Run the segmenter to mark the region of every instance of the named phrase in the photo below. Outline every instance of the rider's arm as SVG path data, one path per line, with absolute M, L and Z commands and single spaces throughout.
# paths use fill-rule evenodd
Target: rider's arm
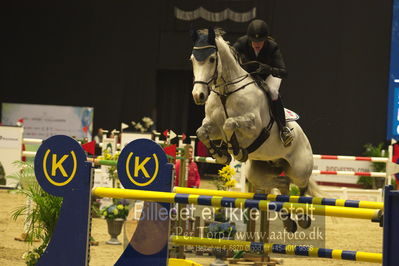
M 284 62 L 282 54 L 278 46 L 276 46 L 272 53 L 272 62 L 270 68 L 270 74 L 274 76 L 282 79 L 287 77 L 288 74 L 286 69 L 285 62 Z

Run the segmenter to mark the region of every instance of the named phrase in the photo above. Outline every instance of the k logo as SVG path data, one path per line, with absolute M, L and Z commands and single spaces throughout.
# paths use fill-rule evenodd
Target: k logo
M 45 191 L 53 195 L 59 196 L 64 195 L 65 189 L 69 190 L 81 187 L 79 184 L 79 179 L 83 181 L 87 179 L 81 177 L 83 169 L 86 169 L 85 165 L 86 155 L 78 142 L 70 137 L 62 135 L 58 135 L 46 139 L 39 148 L 35 157 L 35 173 L 38 181 Z

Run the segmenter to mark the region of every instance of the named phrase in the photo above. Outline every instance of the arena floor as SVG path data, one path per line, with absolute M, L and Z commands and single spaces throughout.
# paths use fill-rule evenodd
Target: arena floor
M 325 236 L 326 242 L 325 248 L 330 248 L 371 252 L 381 252 L 382 248 L 382 229 L 376 223 L 372 223 L 366 220 L 336 218 L 334 219 L 327 217 L 325 221 L 326 227 L 326 232 Z M 25 265 L 22 256 L 24 252 L 28 250 L 29 246 L 25 243 L 14 240 L 14 237 L 19 236 L 23 229 L 23 220 L 19 219 L 16 221 L 11 220 L 10 215 L 11 211 L 24 203 L 24 197 L 5 191 L 0 191 L 0 200 L 1 204 L 0 213 L 0 265 L 5 266 L 14 266 Z M 90 265 L 99 266 L 112 266 L 122 252 L 122 246 L 113 246 L 105 244 L 109 237 L 105 220 L 95 218 L 92 222 L 92 230 L 93 236 L 99 243 L 99 245 L 91 247 L 91 256 Z M 307 265 L 311 266 L 334 265 L 375 265 L 377 264 L 368 263 L 311 258 L 283 258 L 283 265 Z M 215 258 L 207 256 L 201 257 L 188 253 L 186 257 L 204 265 L 209 265 Z M 204 182 L 204 186 L 209 187 Z

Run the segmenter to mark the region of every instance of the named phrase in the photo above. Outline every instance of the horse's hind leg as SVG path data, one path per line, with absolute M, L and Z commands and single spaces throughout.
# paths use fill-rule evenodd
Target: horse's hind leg
M 206 119 L 205 118 L 201 127 L 197 129 L 197 135 L 199 139 L 207 148 L 212 157 L 219 163 L 224 164 L 229 164 L 231 160 L 231 155 L 225 150 L 219 148 L 210 140 L 222 139 L 222 135 L 220 131 L 216 125 Z
M 295 185 L 299 186 L 300 192 L 300 196 L 304 196 L 308 191 L 309 181 L 313 166 L 313 160 L 309 163 L 304 162 L 295 164 L 289 167 L 286 172 Z M 298 224 L 301 228 L 306 229 L 311 226 L 311 217 L 308 216 L 305 209 L 302 213 L 297 213 L 297 220 Z
M 290 179 L 286 176 L 279 176 L 283 168 L 281 167 L 276 167 L 276 165 L 270 162 L 252 160 L 248 160 L 246 167 L 247 170 L 246 175 L 249 181 L 256 187 L 265 190 L 265 193 L 270 193 L 273 188 L 278 188 L 281 194 L 288 195 L 289 191 Z M 286 231 L 294 233 L 297 229 L 297 225 L 295 221 L 291 218 L 291 214 L 287 212 L 281 212 L 279 216 L 283 223 L 284 227 Z

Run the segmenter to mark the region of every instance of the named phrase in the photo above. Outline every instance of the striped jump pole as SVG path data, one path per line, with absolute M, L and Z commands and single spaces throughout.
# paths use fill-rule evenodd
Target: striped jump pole
M 358 176 L 379 177 L 387 178 L 387 174 L 384 172 L 362 172 L 344 171 L 327 171 L 317 170 L 313 170 L 312 173 L 312 175 L 342 175 L 349 176 L 347 175 Z
M 90 162 L 91 162 L 97 165 L 116 166 L 117 166 L 117 161 L 115 160 L 105 160 L 94 158 L 87 158 L 87 161 Z
M 239 192 L 218 190 L 200 189 L 192 188 L 174 187 L 174 193 L 193 194 L 198 195 L 215 196 L 237 198 L 241 198 L 257 200 L 265 200 L 282 202 L 303 203 L 319 205 L 324 205 L 346 207 L 360 208 L 377 209 L 383 209 L 384 207 L 383 202 L 362 201 L 356 200 L 347 200 L 341 199 L 323 198 L 313 197 L 295 196 L 281 195 L 258 193 L 253 193 Z
M 342 160 L 361 161 L 380 162 L 388 162 L 389 159 L 386 157 L 371 157 L 353 156 L 335 155 L 322 155 L 314 154 L 313 157 L 315 159 L 321 159 L 338 160 Z
M 365 172 L 343 171 L 331 171 L 313 170 L 311 175 L 334 175 L 357 176 L 380 177 L 386 178 L 387 177 L 387 173 L 383 172 Z M 387 163 L 388 162 L 387 158 L 381 157 L 367 157 L 345 156 L 339 156 L 319 155 L 314 155 L 314 158 L 325 159 L 338 158 L 339 157 L 343 160 L 342 158 L 351 158 L 351 160 L 356 160 L 353 158 L 366 158 L 361 160 L 365 161 L 379 162 L 383 162 Z M 211 157 L 203 157 L 195 156 L 193 161 L 199 162 L 212 163 L 217 164 L 216 160 Z M 328 158 L 327 157 L 323 157 L 323 158 L 320 156 L 328 156 Z
M 270 253 L 291 255 L 324 258 L 343 260 L 359 261 L 377 263 L 382 263 L 383 254 L 379 253 L 373 253 L 356 251 L 352 251 L 336 249 L 317 248 L 304 245 L 288 245 L 257 242 L 253 242 L 233 240 L 229 240 L 205 238 L 181 236 L 171 236 L 171 242 L 177 245 L 189 245 L 204 246 L 219 247 L 224 249 L 241 250 L 252 252 Z
M 389 158 L 385 157 L 369 157 L 355 156 L 335 155 L 324 155 L 314 154 L 313 157 L 314 159 L 318 159 L 339 160 L 360 161 L 381 162 L 385 162 L 385 163 L 389 161 Z M 216 163 L 216 160 L 211 157 L 205 157 L 195 156 L 194 160 L 198 162 Z
M 149 191 L 141 190 L 127 189 L 111 188 L 97 187 L 92 190 L 92 194 L 101 197 L 121 198 L 141 200 L 153 202 L 192 204 L 219 207 L 228 207 L 244 209 L 247 208 L 254 208 L 263 211 L 275 211 L 279 212 L 285 210 L 285 211 L 294 213 L 298 212 L 310 215 L 317 215 L 339 217 L 347 218 L 366 219 L 375 221 L 379 221 L 381 217 L 381 211 L 379 210 L 360 208 L 352 208 L 333 206 L 327 206 L 301 203 L 281 202 L 273 202 L 266 200 L 258 200 L 250 199 L 199 195 L 164 192 Z

